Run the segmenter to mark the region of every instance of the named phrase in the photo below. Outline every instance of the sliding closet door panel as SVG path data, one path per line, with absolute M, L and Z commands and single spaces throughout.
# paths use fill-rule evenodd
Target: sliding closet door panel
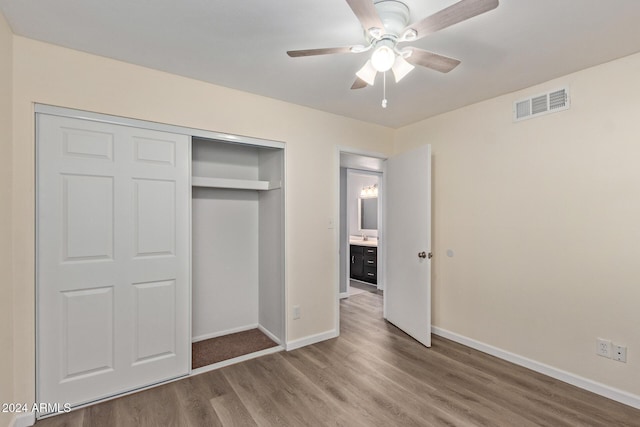
M 189 365 L 189 174 L 189 140 L 186 136 L 91 121 L 39 114 L 37 118 L 38 159 L 37 302 L 38 401 L 80 404 L 123 392 L 188 373 Z
M 120 306 L 129 314 L 119 318 L 123 339 L 128 345 L 119 356 L 122 364 L 127 366 L 132 376 L 141 384 L 149 384 L 189 373 L 190 362 L 190 312 L 189 308 L 190 198 L 189 175 L 190 153 L 190 137 L 137 128 L 126 128 L 126 155 L 118 165 L 127 172 L 123 191 L 128 201 L 122 210 L 124 229 L 121 237 L 122 251 L 127 253 L 127 264 L 122 281 Z
M 93 380 L 113 389 L 117 383 L 115 345 L 115 301 L 117 277 L 116 243 L 114 143 L 118 137 L 117 130 L 104 127 L 87 127 L 80 122 L 40 117 L 38 125 L 38 347 L 39 400 L 55 402 L 75 401 L 88 388 L 86 384 Z

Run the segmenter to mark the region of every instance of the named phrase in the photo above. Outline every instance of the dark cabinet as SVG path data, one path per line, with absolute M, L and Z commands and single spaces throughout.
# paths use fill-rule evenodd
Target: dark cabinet
M 350 254 L 351 258 L 350 271 L 350 277 L 353 279 L 359 280 L 374 284 L 377 284 L 377 247 L 350 245 Z
M 364 273 L 364 260 L 363 247 L 351 245 L 351 272 L 350 274 L 352 278 L 358 278 L 358 279 L 362 277 Z

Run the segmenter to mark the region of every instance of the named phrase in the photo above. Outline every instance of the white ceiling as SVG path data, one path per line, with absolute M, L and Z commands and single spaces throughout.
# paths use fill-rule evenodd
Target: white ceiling
M 460 59 L 462 64 L 446 75 L 419 66 L 397 85 L 389 79 L 387 87 L 388 109 L 381 109 L 382 90 L 381 75 L 373 87 L 350 91 L 356 72 L 366 61 L 368 53 L 291 58 L 286 55 L 287 50 L 348 46 L 364 43 L 364 35 L 358 21 L 344 0 L 240 0 L 0 0 L 0 9 L 16 34 L 144 66 L 391 127 L 400 127 L 472 103 L 533 85 L 572 72 L 640 51 L 640 0 L 502 0 L 497 9 L 443 30 L 411 44 L 420 48 Z M 452 0 L 402 0 L 411 8 L 412 23 L 456 2 Z

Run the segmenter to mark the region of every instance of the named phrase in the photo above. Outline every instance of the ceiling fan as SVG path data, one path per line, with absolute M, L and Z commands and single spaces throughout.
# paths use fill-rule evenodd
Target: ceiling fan
M 459 60 L 410 46 L 400 48 L 399 43 L 412 42 L 440 30 L 496 8 L 500 0 L 461 0 L 454 4 L 413 24 L 409 24 L 410 11 L 407 5 L 397 0 L 345 0 L 360 22 L 365 31 L 366 45 L 356 45 L 348 47 L 326 48 L 287 51 L 289 57 L 300 57 L 340 53 L 360 53 L 373 50 L 371 57 L 356 74 L 357 78 L 350 89 L 358 89 L 374 84 L 377 73 L 392 70 L 397 83 L 418 65 L 445 73 L 450 71 L 460 64 Z

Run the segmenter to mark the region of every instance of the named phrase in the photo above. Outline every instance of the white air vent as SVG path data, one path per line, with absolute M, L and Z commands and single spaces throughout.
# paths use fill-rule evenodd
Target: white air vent
M 570 103 L 567 88 L 562 88 L 557 90 L 525 99 L 521 100 L 515 102 L 513 111 L 514 117 L 514 121 L 519 121 L 546 114 L 565 110 L 570 107 Z

